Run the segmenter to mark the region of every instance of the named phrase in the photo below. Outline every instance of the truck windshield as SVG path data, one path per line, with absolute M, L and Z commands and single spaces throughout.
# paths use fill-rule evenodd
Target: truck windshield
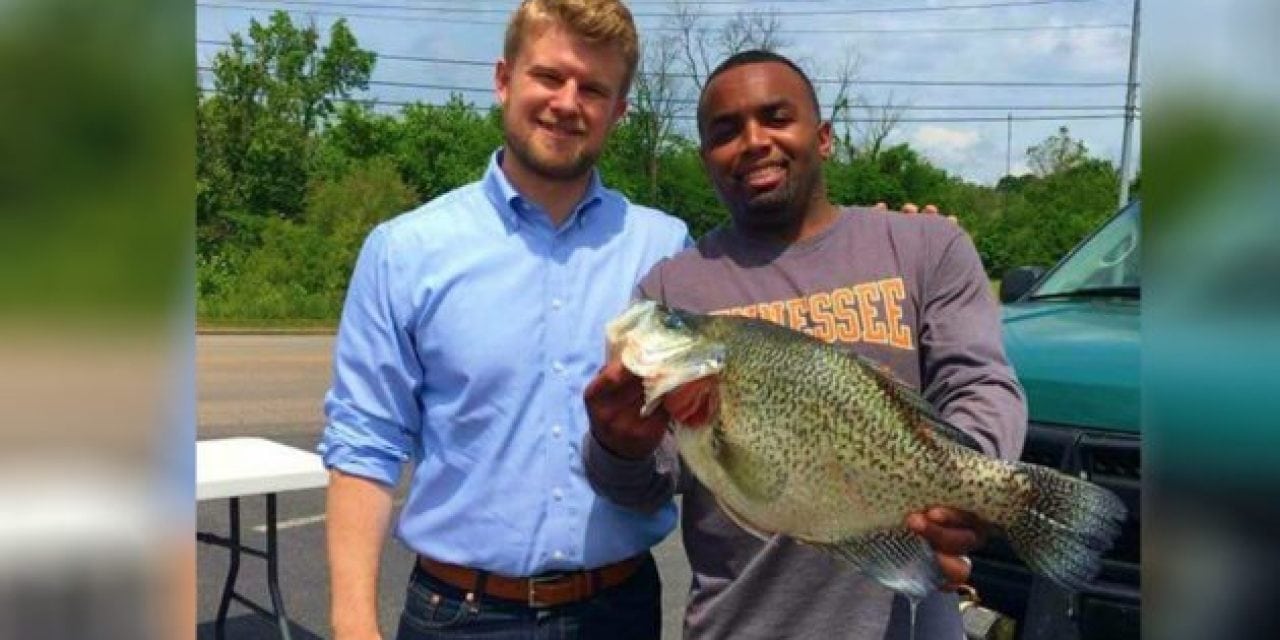
M 1140 239 L 1139 206 L 1136 202 L 1129 205 L 1064 260 L 1030 295 L 1029 299 L 1069 297 L 1140 297 Z

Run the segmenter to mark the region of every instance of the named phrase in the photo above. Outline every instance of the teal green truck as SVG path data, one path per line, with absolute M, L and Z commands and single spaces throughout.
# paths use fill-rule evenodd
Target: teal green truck
M 1018 637 L 1024 640 L 1133 639 L 1140 638 L 1140 485 L 1141 481 L 1140 376 L 1140 203 L 1134 202 L 1123 208 L 1052 268 L 1020 267 L 1007 273 L 1001 283 L 1003 329 L 1006 352 L 1027 395 L 1030 425 L 1022 459 L 1058 468 L 1112 489 L 1128 504 L 1130 515 L 1113 549 L 1105 557 L 1102 571 L 1087 591 L 1070 594 L 1041 579 L 1035 579 L 1007 547 L 994 539 L 975 559 L 973 582 L 984 604 L 1018 619 Z

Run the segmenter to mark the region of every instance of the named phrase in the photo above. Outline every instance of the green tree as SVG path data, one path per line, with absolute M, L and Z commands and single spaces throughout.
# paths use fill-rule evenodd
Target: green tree
M 1100 224 L 1115 208 L 1119 185 L 1115 168 L 1109 161 L 1088 157 L 1070 168 L 1031 182 L 1019 193 L 1010 194 L 1006 211 L 998 222 L 984 232 L 990 235 L 978 244 L 990 273 L 999 274 L 1012 267 L 1023 265 L 1050 266 Z
M 501 112 L 495 109 L 487 113 L 478 111 L 474 105 L 463 100 L 461 96 L 454 94 L 447 103 L 440 105 L 415 104 L 404 108 L 401 113 L 400 134 L 394 145 L 394 156 L 406 183 L 415 190 L 420 200 L 430 200 L 468 182 L 479 179 L 486 169 L 490 156 L 502 143 Z
M 198 312 L 203 319 L 336 319 L 360 242 L 376 223 L 482 176 L 492 152 L 503 142 L 501 109 L 480 109 L 456 95 L 443 105 L 415 104 L 394 113 L 378 113 L 369 105 L 349 100 L 352 90 L 364 87 L 373 70 L 374 55 L 361 51 L 341 21 L 330 30 L 328 47 L 321 47 L 315 28 L 296 27 L 280 12 L 264 24 L 253 23 L 246 40 L 238 35 L 214 61 L 214 90 L 197 104 L 197 178 L 199 241 L 197 260 Z M 1113 210 L 1119 184 L 1111 163 L 1088 157 L 1086 148 L 1064 128 L 1027 152 L 1037 173 L 1003 177 L 995 188 L 969 183 L 947 173 L 904 143 L 867 154 L 847 148 L 824 164 L 831 199 L 845 205 L 884 201 L 896 208 L 906 202 L 933 203 L 957 217 L 974 240 L 990 275 L 1019 264 L 1051 265 Z M 729 220 L 706 177 L 693 134 L 672 125 L 682 102 L 678 85 L 659 72 L 673 63 L 652 59 L 635 85 L 637 106 L 611 136 L 598 166 L 606 184 L 637 203 L 662 209 L 685 220 L 696 238 Z M 697 46 L 678 48 L 693 73 L 705 59 Z
M 197 111 L 197 219 L 202 249 L 210 249 L 240 230 L 236 218 L 223 215 L 233 211 L 295 219 L 301 214 L 309 175 L 314 136 L 334 110 L 335 100 L 349 98 L 353 90 L 366 88 L 375 62 L 375 54 L 360 49 L 343 19 L 332 24 L 326 46 L 320 46 L 317 28 L 295 26 L 286 12 L 276 11 L 265 24 L 252 20 L 247 43 L 240 34 L 232 34 L 230 46 L 217 54 L 212 64 L 213 90 L 199 100 Z
M 661 162 L 666 169 L 659 177 L 659 198 L 652 205 L 681 217 L 689 226 L 691 235 L 696 239 L 718 226 L 727 222 L 729 218 L 728 211 L 718 199 L 703 167 L 697 146 L 692 142 L 681 139 L 676 141 L 665 150 Z
M 1067 127 L 1063 126 L 1059 128 L 1058 133 L 1027 149 L 1028 160 L 1035 175 L 1042 177 L 1070 169 L 1085 161 L 1088 157 L 1088 150 L 1082 141 L 1072 138 Z
M 644 197 L 649 201 L 656 201 L 659 196 L 659 176 L 662 158 L 679 137 L 675 129 L 675 122 L 678 115 L 688 110 L 688 103 L 692 94 L 681 81 L 678 72 L 678 38 L 673 34 L 657 35 L 644 49 L 632 87 L 629 110 L 623 135 L 629 134 L 628 155 L 634 155 L 643 162 L 641 168 L 647 179 Z
M 419 200 L 413 190 L 403 182 L 393 159 L 385 155 L 358 162 L 342 179 L 315 181 L 308 192 L 306 209 L 303 222 L 333 240 L 339 251 L 329 259 L 340 273 L 348 274 L 354 266 L 355 258 L 364 238 L 378 223 L 410 209 Z
M 887 202 L 892 201 L 901 202 L 905 197 L 901 184 L 891 176 L 884 174 L 876 160 L 869 155 L 854 155 L 843 161 L 829 161 L 825 166 L 825 177 L 832 202 L 851 205 L 856 204 L 863 205 L 883 201 Z
M 416 200 L 414 192 L 402 182 L 393 161 L 388 156 L 354 162 L 350 171 L 339 179 L 314 181 L 307 193 L 305 214 L 298 221 L 269 217 L 261 220 L 258 245 L 245 251 L 232 247 L 198 259 L 197 270 L 199 291 L 198 312 L 202 318 L 244 319 L 333 319 L 339 314 L 347 283 L 364 236 L 378 223 L 410 208 Z
M 312 180 L 332 180 L 339 179 L 360 161 L 368 160 L 382 156 L 391 157 L 395 155 L 403 133 L 400 119 L 390 114 L 377 114 L 365 105 L 356 103 L 343 103 L 337 110 L 321 133 L 312 163 Z
M 1037 175 L 1028 173 L 1020 176 L 1007 175 L 1002 177 L 998 182 L 996 186 L 997 191 L 1008 193 L 1019 193 L 1025 191 L 1026 187 L 1038 180 Z
M 900 144 L 881 151 L 875 155 L 860 153 L 846 160 L 831 160 L 826 165 L 826 179 L 833 201 L 848 204 L 869 204 L 883 200 L 895 209 L 905 202 L 945 204 L 944 198 L 952 180 L 945 171 L 934 166 L 905 144 Z

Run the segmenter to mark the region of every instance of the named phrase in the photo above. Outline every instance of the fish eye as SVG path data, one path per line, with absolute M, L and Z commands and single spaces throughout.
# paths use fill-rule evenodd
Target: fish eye
M 664 327 L 671 330 L 681 330 L 685 329 L 685 323 L 680 317 L 674 314 L 669 314 L 664 318 L 663 323 Z

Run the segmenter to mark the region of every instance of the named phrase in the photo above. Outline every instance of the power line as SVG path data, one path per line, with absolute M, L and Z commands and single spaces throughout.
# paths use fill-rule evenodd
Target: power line
M 900 123 L 963 123 L 1004 122 L 1010 118 L 1006 116 L 942 117 L 920 117 L 898 118 L 893 121 Z M 1095 114 L 1065 114 L 1013 116 L 1012 121 L 1049 121 L 1119 119 L 1125 118 L 1125 113 Z M 416 106 L 439 107 L 444 105 L 419 101 L 388 100 L 375 97 L 343 98 L 329 98 L 333 102 L 360 104 L 368 106 Z M 871 123 L 882 122 L 884 118 L 866 118 L 842 117 L 835 120 L 844 123 Z M 476 112 L 487 112 L 491 106 L 469 104 L 463 105 Z M 676 114 L 673 119 L 685 121 L 694 121 L 696 116 L 685 114 Z M 202 93 L 221 93 L 216 88 L 200 87 Z
M 972 80 L 926 80 L 904 79 L 854 79 L 851 84 L 860 85 L 904 86 L 953 86 L 1035 88 L 1059 87 L 1076 88 L 1126 87 L 1129 83 L 1120 81 L 1018 81 Z M 496 61 L 476 60 L 405 55 L 374 52 L 379 60 L 395 60 L 439 64 L 492 67 Z M 815 85 L 839 85 L 845 81 L 837 78 L 810 78 Z M 230 41 L 206 40 L 197 40 L 198 44 L 230 45 Z M 694 74 L 684 73 L 668 73 L 667 76 L 679 78 L 692 78 Z
M 996 9 L 1059 4 L 1081 4 L 1097 0 L 1009 0 L 1001 2 L 987 2 L 949 5 L 931 5 L 907 7 L 868 7 L 796 11 L 788 9 L 783 16 L 819 16 L 916 13 L 934 13 L 954 11 Z M 316 6 L 332 8 L 349 8 L 367 10 L 397 10 L 431 12 L 445 12 L 453 14 L 489 14 L 510 15 L 513 8 L 491 8 L 468 6 L 426 6 L 418 5 L 345 2 L 330 0 L 264 0 L 264 3 L 287 5 Z M 681 17 L 681 13 L 663 12 L 655 13 L 632 12 L 634 18 L 666 18 Z M 726 12 L 698 12 L 699 16 L 714 17 L 731 17 L 739 15 L 740 11 Z
M 1125 105 L 1043 105 L 1039 104 L 1017 105 L 926 105 L 904 104 L 887 104 L 883 105 L 850 105 L 856 109 L 871 109 L 917 111 L 1006 111 L 1011 110 L 1034 111 L 1117 111 L 1125 109 Z M 446 91 L 484 93 L 493 93 L 494 86 L 474 86 L 442 84 L 421 82 L 371 79 L 366 83 L 370 85 L 403 88 L 411 88 Z M 675 104 L 694 105 L 698 100 L 687 98 L 673 98 L 666 101 Z M 196 67 L 199 71 L 212 72 L 212 68 L 204 65 Z M 829 110 L 832 105 L 820 105 L 823 111 Z
M 467 66 L 479 66 L 491 68 L 495 65 L 496 60 L 475 60 L 392 54 L 374 52 L 378 60 L 394 60 L 441 64 L 447 64 Z M 229 46 L 233 43 L 229 41 L 198 39 L 196 44 L 204 44 L 224 46 Z M 251 48 L 253 43 L 244 43 Z
M 974 33 L 1003 34 L 1046 31 L 1128 30 L 1132 27 L 1127 23 L 1081 23 L 1071 24 L 937 27 L 875 28 L 793 28 L 779 28 L 773 32 L 783 34 L 819 34 L 828 33 L 874 35 L 913 34 L 970 34 Z M 354 14 L 338 12 L 305 12 L 344 17 L 367 17 L 375 19 L 442 22 L 457 24 L 504 26 L 506 21 L 483 21 L 415 16 L 396 16 L 376 14 Z M 227 4 L 213 5 L 198 2 L 198 6 L 214 8 L 241 8 L 249 10 L 261 10 L 255 7 Z M 680 31 L 680 27 L 656 26 L 646 26 L 641 30 L 654 31 Z M 690 29 L 694 32 L 717 32 L 717 27 Z
M 1099 24 L 987 26 L 979 27 L 917 27 L 884 29 L 874 28 L 793 28 L 779 27 L 774 33 L 785 35 L 828 34 L 857 34 L 873 36 L 914 33 L 939 35 L 976 33 L 1005 34 L 1039 31 L 1107 30 L 1130 29 L 1129 25 L 1120 23 Z M 383 13 L 365 13 L 346 11 L 329 11 L 321 9 L 288 9 L 227 3 L 214 4 L 197 2 L 198 7 L 218 9 L 236 9 L 261 12 L 279 10 L 294 14 L 331 16 L 341 18 L 360 18 L 374 20 L 401 22 L 420 22 L 488 26 L 506 26 L 506 20 L 486 20 L 416 15 L 399 15 Z M 641 31 L 672 32 L 684 31 L 681 27 L 661 25 L 653 26 L 641 25 Z M 700 27 L 689 30 L 698 33 L 712 33 L 720 31 L 719 27 Z
M 966 27 L 919 27 L 897 28 L 868 28 L 792 29 L 780 28 L 774 31 L 781 34 L 800 33 L 812 34 L 818 33 L 863 34 L 938 34 L 983 33 L 1011 33 L 1041 31 L 1102 30 L 1112 30 L 1129 29 L 1130 25 L 1123 23 L 1101 23 L 1099 24 L 1036 25 Z M 678 30 L 678 28 L 666 27 L 657 27 L 650 30 L 667 31 Z M 714 28 L 693 29 L 698 32 L 713 32 L 719 30 Z

